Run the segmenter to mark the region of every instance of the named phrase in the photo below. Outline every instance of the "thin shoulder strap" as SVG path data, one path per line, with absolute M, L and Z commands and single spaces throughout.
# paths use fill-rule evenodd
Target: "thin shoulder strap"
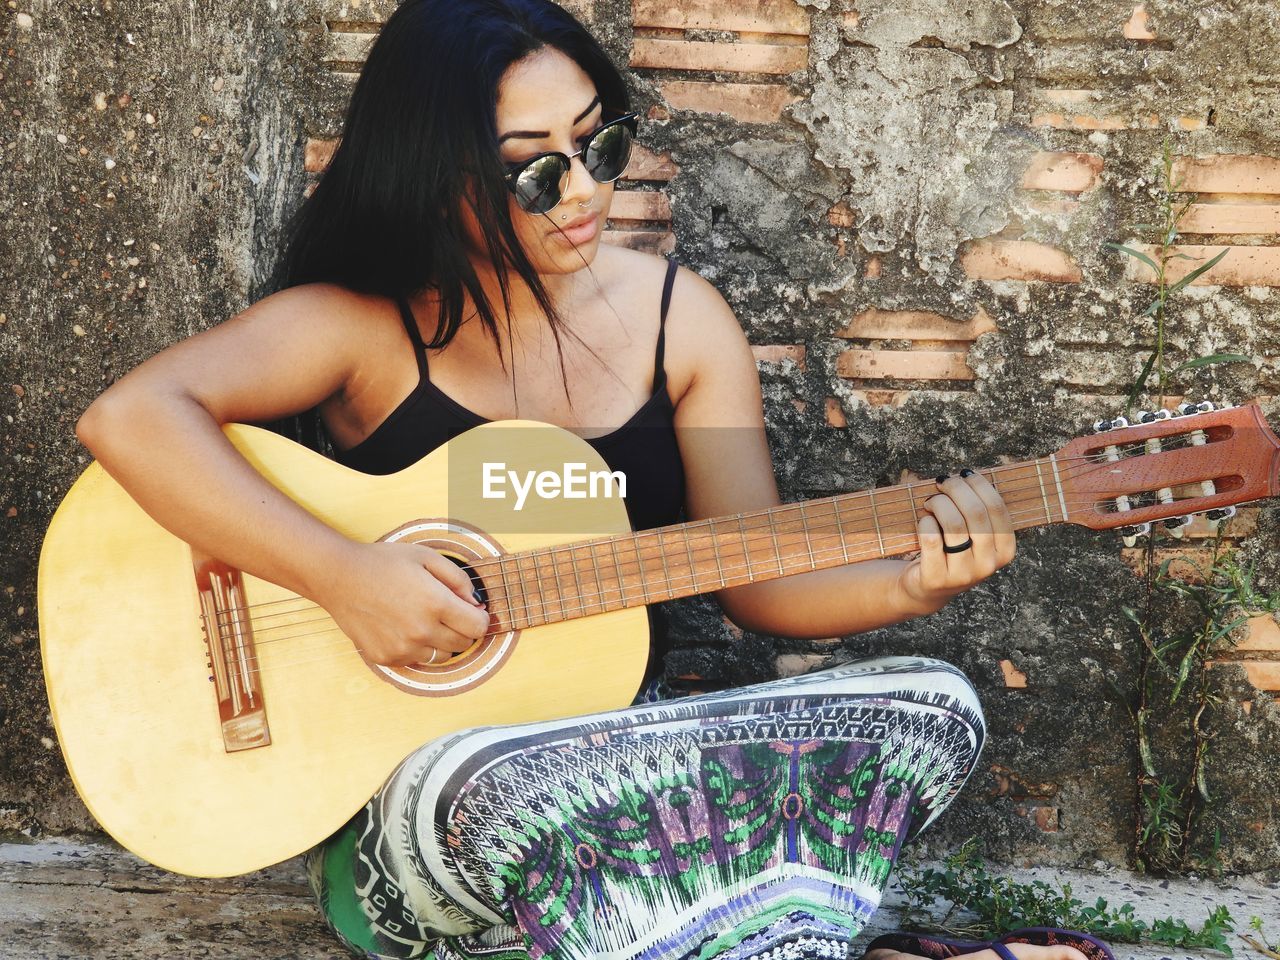
M 415 349 L 415 354 L 421 379 L 425 380 L 428 375 L 425 345 L 421 337 L 416 320 L 406 299 L 402 296 L 397 296 L 396 299 L 401 315 L 402 322 Z
M 653 382 L 656 388 L 663 369 L 665 346 L 665 324 L 672 294 L 673 286 L 679 263 L 673 258 L 669 258 L 661 302 L 660 327 L 657 341 Z

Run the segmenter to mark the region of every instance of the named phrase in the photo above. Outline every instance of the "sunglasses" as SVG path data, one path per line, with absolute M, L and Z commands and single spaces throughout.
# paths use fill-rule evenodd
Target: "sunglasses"
M 555 152 L 540 154 L 508 170 L 506 180 L 508 187 L 516 197 L 518 205 L 527 213 L 541 214 L 551 210 L 561 201 L 573 158 L 580 156 L 589 174 L 599 183 L 611 183 L 623 174 L 629 161 L 638 123 L 638 114 L 631 113 L 605 123 L 587 136 L 580 150 L 571 155 Z

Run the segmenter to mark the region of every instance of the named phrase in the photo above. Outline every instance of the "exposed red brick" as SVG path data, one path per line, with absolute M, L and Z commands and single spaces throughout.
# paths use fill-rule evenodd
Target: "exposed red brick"
M 1233 649 L 1247 651 L 1272 651 L 1280 653 L 1280 626 L 1269 614 L 1252 618 L 1248 621 L 1249 635 L 1237 644 Z
M 1104 165 L 1103 157 L 1097 154 L 1078 152 L 1038 152 L 1033 156 L 1023 177 L 1021 186 L 1028 189 L 1050 190 L 1079 193 L 1091 190 L 1098 186 Z
M 810 14 L 792 0 L 735 0 L 731 4 L 720 0 L 632 0 L 633 24 L 637 27 L 663 27 L 685 29 L 706 29 L 809 36 Z
M 638 37 L 634 41 L 630 63 L 633 67 L 777 74 L 786 74 L 807 68 L 808 60 L 807 46 L 772 44 L 707 42 L 703 41 L 671 40 Z
M 1184 545 L 1177 541 L 1172 542 L 1180 545 L 1173 546 L 1164 538 L 1158 538 L 1155 559 L 1157 566 L 1167 560 L 1172 561 L 1169 568 L 1169 574 L 1187 582 L 1201 582 L 1203 578 L 1199 571 L 1210 569 L 1213 562 L 1213 548 L 1211 544 L 1196 542 Z M 1120 559 L 1141 577 L 1145 575 L 1147 551 L 1144 541 L 1140 539 L 1135 547 L 1121 547 Z M 1122 542 L 1117 534 L 1116 543 Z
M 318 173 L 323 171 L 331 161 L 334 152 L 338 144 L 338 139 L 324 139 L 308 138 L 305 143 L 304 150 L 304 171 L 312 173 Z
M 1194 285 L 1252 286 L 1280 286 L 1280 247 L 1236 245 L 1232 246 L 1180 245 L 1170 249 L 1172 254 L 1182 254 L 1192 259 L 1174 259 L 1166 266 L 1166 277 L 1170 283 L 1178 280 L 1225 249 L 1230 250 L 1222 261 L 1193 281 Z M 1133 258 L 1126 258 L 1126 273 L 1129 279 L 1144 283 L 1153 283 L 1156 277 L 1149 267 Z M 1133 244 L 1134 248 L 1141 250 L 1154 257 L 1157 252 L 1151 245 Z
M 933 351 L 929 350 L 901 351 L 852 349 L 842 352 L 837 358 L 837 374 L 844 377 L 869 379 L 974 380 L 975 375 L 966 362 L 966 351 Z
M 1216 154 L 1194 158 L 1182 157 L 1175 161 L 1173 172 L 1174 181 L 1182 190 L 1200 193 L 1280 194 L 1280 157 L 1257 155 Z
M 772 344 L 770 345 L 756 345 L 751 348 L 755 360 L 759 363 L 779 364 L 785 361 L 789 360 L 795 363 L 801 371 L 805 370 L 805 360 L 806 350 L 803 344 Z
M 1079 282 L 1082 278 L 1080 269 L 1070 255 L 1060 249 L 1032 241 L 996 239 L 971 240 L 962 247 L 960 256 L 963 269 L 970 278 L 985 280 L 1038 280 L 1054 282 Z
M 785 86 L 778 84 L 744 83 L 725 83 L 675 80 L 660 84 L 662 95 L 668 104 L 677 109 L 706 113 L 725 113 L 745 123 L 767 123 L 779 120 L 785 107 L 799 98 Z
M 827 425 L 834 428 L 844 428 L 848 426 L 847 418 L 844 412 L 843 407 L 838 398 L 830 396 L 825 399 L 825 417 Z
M 1280 204 L 1254 203 L 1195 203 L 1188 208 L 1178 226 L 1183 234 L 1280 234 Z
M 1027 675 L 1016 667 L 1011 660 L 1005 659 L 1000 661 L 1000 666 L 1003 673 L 1006 688 L 1027 688 Z
M 1030 813 L 1033 821 L 1042 832 L 1055 833 L 1059 831 L 1059 808 L 1039 806 L 1030 808 Z
M 601 234 L 602 241 L 613 245 L 627 247 L 661 256 L 665 256 L 675 251 L 676 241 L 675 233 L 669 232 L 640 230 L 608 229 Z
M 827 216 L 828 222 L 833 226 L 843 228 L 855 227 L 856 221 L 855 212 L 847 202 L 842 200 L 829 209 Z
M 989 791 L 991 796 L 1008 796 L 1014 800 L 1036 798 L 1045 799 L 1055 797 L 1061 788 L 1057 783 L 1051 782 L 1038 783 L 1030 781 L 1010 768 L 997 764 L 991 764 L 990 769 L 994 782 L 993 790 Z
M 631 190 L 619 190 L 614 193 L 609 215 L 610 220 L 661 222 L 669 223 L 673 217 L 669 198 L 665 194 L 653 191 Z
M 638 143 L 633 146 L 632 156 L 623 179 L 630 181 L 671 181 L 679 172 L 679 168 L 667 153 L 660 154 Z
M 996 324 L 981 306 L 969 321 L 958 321 L 944 315 L 927 311 L 889 311 L 871 307 L 856 315 L 845 329 L 835 335 L 839 337 L 858 339 L 883 339 L 934 340 L 972 342 L 980 335 L 997 330 Z
M 1275 661 L 1227 660 L 1209 660 L 1207 664 L 1210 668 L 1225 665 L 1236 665 L 1244 667 L 1249 682 L 1256 688 L 1263 691 L 1280 692 L 1280 662 Z
M 882 268 L 882 262 L 880 257 L 876 256 L 870 256 L 867 261 L 865 275 L 866 279 L 877 279 L 881 276 Z
M 1134 9 L 1130 18 L 1123 27 L 1123 35 L 1125 39 L 1148 41 L 1156 39 L 1156 33 L 1150 28 L 1149 17 L 1144 4 L 1139 3 Z
M 1033 126 L 1042 126 L 1060 129 L 1089 130 L 1116 130 L 1132 128 L 1155 128 L 1160 126 L 1160 118 L 1157 114 L 1123 115 L 1112 111 L 1105 107 L 1107 101 L 1096 90 L 1072 89 L 1042 89 L 1037 92 L 1037 97 L 1055 107 L 1034 114 L 1031 121 Z
M 1081 201 L 1062 197 L 1031 194 L 1021 200 L 1030 210 L 1039 213 L 1056 216 L 1072 216 L 1078 211 L 1081 205 Z

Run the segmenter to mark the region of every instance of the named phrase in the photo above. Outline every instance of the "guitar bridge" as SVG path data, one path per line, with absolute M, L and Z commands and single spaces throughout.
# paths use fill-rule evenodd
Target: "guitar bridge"
M 193 565 L 200 598 L 203 630 L 211 682 L 214 689 L 226 752 L 235 752 L 269 745 L 271 741 L 262 691 L 251 622 L 245 601 L 241 572 L 213 558 L 193 550 Z

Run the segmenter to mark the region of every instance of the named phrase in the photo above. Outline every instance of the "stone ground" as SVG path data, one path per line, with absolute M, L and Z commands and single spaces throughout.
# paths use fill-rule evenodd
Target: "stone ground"
M 316 913 L 298 858 L 245 877 L 200 881 L 163 872 L 108 843 L 49 839 L 34 843 L 0 843 L 0 958 L 7 960 L 167 960 L 345 960 L 349 955 L 338 948 Z M 1140 919 L 1181 918 L 1196 928 L 1214 906 L 1227 905 L 1243 930 L 1251 914 L 1261 916 L 1270 935 L 1280 935 L 1280 883 L 1245 876 L 1224 881 L 1157 881 L 1118 871 L 1103 874 L 1038 868 L 1001 870 L 1020 881 L 1071 882 L 1073 895 L 1090 904 L 1101 895 L 1113 906 L 1132 902 Z M 1161 948 L 1118 946 L 1117 960 L 1210 960 L 1222 954 Z M 884 905 L 855 947 L 893 926 L 900 894 L 892 883 Z M 1236 957 L 1251 960 L 1262 956 L 1236 939 Z

